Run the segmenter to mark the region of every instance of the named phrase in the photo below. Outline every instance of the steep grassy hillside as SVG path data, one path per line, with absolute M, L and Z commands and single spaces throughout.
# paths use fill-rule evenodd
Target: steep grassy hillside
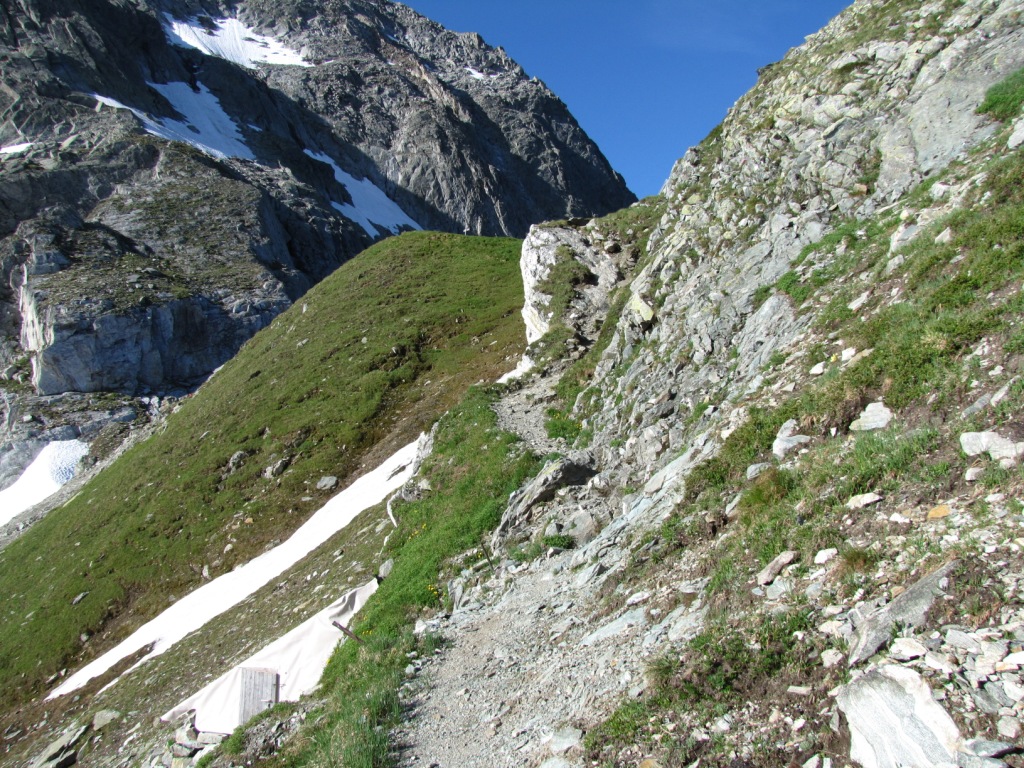
M 334 493 L 315 487 L 322 476 L 349 477 L 411 439 L 459 399 L 472 382 L 492 380 L 509 368 L 521 345 L 522 286 L 518 276 L 518 241 L 415 232 L 379 244 L 344 266 L 261 333 L 168 419 L 165 429 L 124 456 L 73 499 L 0 554 L 0 590 L 4 620 L 0 632 L 0 678 L 18 700 L 38 692 L 48 676 L 99 653 L 208 576 L 219 575 L 283 539 Z

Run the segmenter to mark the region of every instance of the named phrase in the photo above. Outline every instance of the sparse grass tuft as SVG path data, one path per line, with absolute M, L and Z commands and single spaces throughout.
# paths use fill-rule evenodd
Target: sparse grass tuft
M 977 110 L 979 114 L 988 114 L 997 120 L 1005 122 L 1018 116 L 1024 103 L 1024 69 L 1023 67 L 989 89 L 984 100 Z

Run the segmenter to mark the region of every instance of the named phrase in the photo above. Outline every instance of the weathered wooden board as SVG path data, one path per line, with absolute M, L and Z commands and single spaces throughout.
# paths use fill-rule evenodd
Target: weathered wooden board
M 278 701 L 279 677 L 276 671 L 271 669 L 259 669 L 241 668 L 240 721 L 244 723 L 257 714 L 273 706 Z

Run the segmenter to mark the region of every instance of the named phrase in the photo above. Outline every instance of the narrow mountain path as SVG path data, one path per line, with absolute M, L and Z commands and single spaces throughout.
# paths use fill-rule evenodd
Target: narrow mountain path
M 578 585 L 568 566 L 573 553 L 567 552 L 523 566 L 521 572 L 502 572 L 492 580 L 493 604 L 471 604 L 437 626 L 447 645 L 424 664 L 402 691 L 408 719 L 393 736 L 401 767 L 434 766 L 441 768 L 514 768 L 537 765 L 557 755 L 578 766 L 583 732 L 594 717 L 608 711 L 625 692 L 643 681 L 642 626 L 622 626 L 619 635 L 588 643 L 591 619 L 598 608 L 593 584 Z M 593 618 L 597 623 L 609 623 L 613 617 Z
M 553 439 L 549 437 L 545 425 L 547 408 L 555 403 L 555 388 L 566 365 L 562 364 L 539 376 L 527 374 L 521 388 L 506 394 L 495 406 L 499 427 L 520 437 L 536 455 L 543 456 L 556 452 L 566 452 L 568 448 L 563 439 Z

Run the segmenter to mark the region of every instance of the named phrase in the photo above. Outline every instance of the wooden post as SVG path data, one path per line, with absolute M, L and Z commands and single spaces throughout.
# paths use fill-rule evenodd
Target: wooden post
M 345 635 L 361 645 L 365 645 L 364 641 L 357 636 L 350 630 L 337 621 L 332 621 L 332 624 L 344 633 Z

